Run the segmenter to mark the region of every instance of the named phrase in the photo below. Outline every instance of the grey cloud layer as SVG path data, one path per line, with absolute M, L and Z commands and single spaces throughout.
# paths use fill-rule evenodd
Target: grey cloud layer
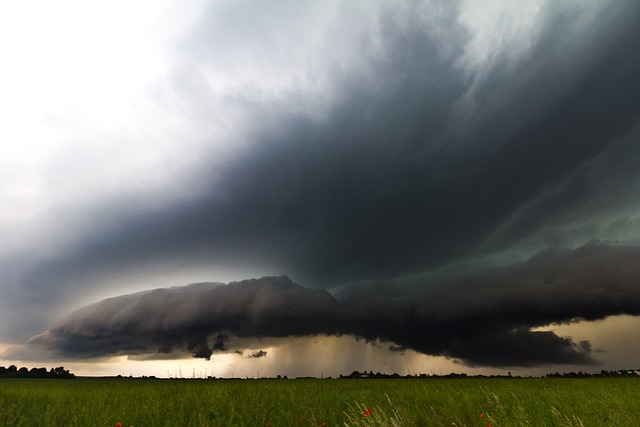
M 273 99 L 253 99 L 251 91 L 228 94 L 228 107 L 243 112 L 239 141 L 248 145 L 223 164 L 206 156 L 184 181 L 195 183 L 197 197 L 141 209 L 122 209 L 136 200 L 109 200 L 93 210 L 109 213 L 111 229 L 82 235 L 76 246 L 20 271 L 16 293 L 6 300 L 21 299 L 26 305 L 61 304 L 78 295 L 88 296 L 95 291 L 92 279 L 108 277 L 115 272 L 162 264 L 232 266 L 239 271 L 246 265 L 289 274 L 305 285 L 328 288 L 358 281 L 392 280 L 400 276 L 423 273 L 465 258 L 509 250 L 534 235 L 548 245 L 581 245 L 593 237 L 586 232 L 571 241 L 565 227 L 581 226 L 605 214 L 630 222 L 637 180 L 637 139 L 640 116 L 639 6 L 633 2 L 610 2 L 587 27 L 578 22 L 583 7 L 547 3 L 537 20 L 539 34 L 528 54 L 513 62 L 513 51 L 495 51 L 494 60 L 480 71 L 460 65 L 472 36 L 458 20 L 458 6 L 438 1 L 439 18 L 435 21 L 415 4 L 398 10 L 381 8 L 350 43 L 350 54 L 322 70 L 322 88 L 330 91 L 330 101 L 313 99 L 313 94 L 291 88 Z M 526 327 L 554 320 L 552 316 L 527 319 L 503 319 L 508 303 L 466 318 L 463 309 L 450 309 L 460 317 L 441 321 L 400 298 L 398 313 L 411 313 L 406 322 L 385 318 L 386 296 L 364 295 L 369 308 L 338 302 L 321 292 L 329 323 L 309 323 L 299 334 L 338 333 L 385 339 L 430 354 L 447 354 L 475 363 L 497 364 L 545 362 L 545 356 L 534 348 L 547 348 L 549 361 L 590 361 L 588 354 L 550 333 L 530 333 Z M 203 26 L 197 41 L 186 41 L 184 67 L 176 71 L 176 86 L 202 122 L 215 113 L 206 102 L 210 91 L 200 69 L 218 65 L 215 48 L 203 55 L 210 43 L 218 50 L 216 35 Z M 522 346 L 483 358 L 480 329 L 472 324 L 482 325 L 495 346 L 515 338 Z M 207 327 L 203 335 L 192 334 L 189 324 L 183 326 L 190 341 L 180 344 L 204 356 L 211 348 L 202 343 L 217 328 Z M 141 351 L 159 343 L 155 328 L 113 351 Z M 34 322 L 28 330 L 44 330 L 52 317 L 44 309 L 40 320 L 30 314 L 14 328 Z M 452 288 L 481 299 L 485 288 L 492 293 L 492 284 L 481 280 L 476 288 L 459 284 Z M 249 336 L 248 324 L 230 328 L 225 319 L 220 329 Z M 324 110 L 317 116 L 297 107 L 300 100 Z M 191 292 L 234 293 L 204 286 Z M 431 295 L 430 284 L 424 283 L 417 295 Z M 149 295 L 177 298 L 175 290 Z M 134 307 L 133 296 L 123 297 L 125 307 Z M 297 334 L 275 329 L 272 336 Z M 536 293 L 520 283 L 515 289 Z M 92 354 L 96 347 L 89 344 L 85 354 Z M 361 313 L 348 322 L 348 312 Z M 510 296 L 509 285 L 498 288 Z M 608 197 L 615 187 L 620 197 Z M 303 287 L 292 293 L 313 292 Z
M 588 341 L 577 343 L 548 331 L 531 331 L 535 327 L 584 319 L 592 320 L 618 314 L 640 315 L 640 247 L 610 246 L 592 243 L 572 251 L 549 251 L 522 264 L 486 270 L 434 289 L 424 288 L 393 297 L 347 290 L 337 299 L 326 291 L 303 287 L 284 277 L 268 277 L 232 283 L 228 285 L 209 283 L 163 289 L 116 297 L 80 309 L 43 334 L 30 339 L 27 346 L 44 346 L 47 350 L 64 357 L 85 358 L 125 354 L 169 353 L 178 350 L 188 350 L 196 357 L 210 357 L 215 350 L 233 350 L 236 345 L 263 346 L 262 338 L 319 335 L 349 335 L 370 340 L 381 340 L 394 343 L 390 350 L 411 349 L 422 353 L 450 357 L 471 365 L 502 366 L 532 366 L 548 364 L 595 364 Z

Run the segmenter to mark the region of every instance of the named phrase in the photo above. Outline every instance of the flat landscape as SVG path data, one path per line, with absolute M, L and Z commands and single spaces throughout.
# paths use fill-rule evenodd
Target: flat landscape
M 640 0 L 194 0 L 27 0 L 0 2 L 0 365 L 0 427 L 184 427 L 193 426 L 324 427 L 385 426 L 500 427 L 591 426 L 640 427 Z
M 189 426 L 483 426 L 633 426 L 640 420 L 640 378 L 483 378 L 339 379 L 178 380 L 77 378 L 70 380 L 36 379 L 0 379 L 0 426 L 114 426 L 120 422 L 124 427 Z

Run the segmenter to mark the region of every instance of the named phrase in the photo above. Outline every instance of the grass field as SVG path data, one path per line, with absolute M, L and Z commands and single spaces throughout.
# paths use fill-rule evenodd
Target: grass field
M 569 379 L 565 378 L 505 379 L 478 378 L 450 379 L 429 378 L 425 379 L 311 380 L 163 380 L 97 379 L 54 380 L 48 379 L 0 379 L 0 426 L 115 426 L 119 421 L 124 427 L 187 426 L 342 426 L 348 425 L 465 426 L 608 426 L 640 426 L 640 378 L 597 378 Z

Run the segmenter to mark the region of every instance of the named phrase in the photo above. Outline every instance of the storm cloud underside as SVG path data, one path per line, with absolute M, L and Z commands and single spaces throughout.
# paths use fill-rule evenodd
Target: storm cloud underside
M 389 342 L 391 350 L 411 349 L 424 354 L 446 356 L 470 365 L 497 366 L 531 366 L 551 364 L 596 364 L 589 342 L 574 343 L 570 338 L 560 337 L 549 331 L 536 331 L 531 329 L 555 323 L 594 320 L 621 314 L 640 315 L 640 266 L 634 262 L 640 255 L 640 248 L 591 244 L 572 251 L 551 251 L 538 256 L 521 265 L 488 269 L 432 290 L 428 288 L 415 289 L 412 293 L 393 297 L 363 293 L 361 289 L 343 291 L 338 299 L 324 290 L 302 287 L 285 276 L 255 279 L 228 284 L 206 283 L 156 290 L 111 298 L 78 310 L 45 333 L 29 340 L 27 345 L 42 346 L 60 356 L 74 358 L 102 357 L 123 354 L 151 354 L 190 351 L 194 357 L 210 358 L 213 352 L 263 346 L 271 338 L 323 335 L 349 335 L 367 340 Z

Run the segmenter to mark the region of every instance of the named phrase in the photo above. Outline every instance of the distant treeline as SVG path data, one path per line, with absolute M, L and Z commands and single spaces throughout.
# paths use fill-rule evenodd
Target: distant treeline
M 453 373 L 441 375 L 435 374 L 428 375 L 424 373 L 420 374 L 409 374 L 402 376 L 397 373 L 388 374 L 379 372 L 373 373 L 372 371 L 366 372 L 353 371 L 350 375 L 340 375 L 339 379 L 394 379 L 405 378 L 409 379 L 422 378 L 462 378 L 487 377 L 483 375 L 469 375 L 462 373 Z M 507 375 L 492 375 L 491 378 L 497 378 L 502 377 L 506 378 L 511 377 L 510 373 Z
M 3 366 L 0 366 L 0 378 L 55 378 L 64 379 L 75 378 L 75 375 L 62 367 L 51 368 L 50 371 L 43 367 L 39 368 L 33 368 L 29 369 L 25 367 L 18 368 L 14 365 L 12 365 L 7 368 Z
M 340 375 L 340 379 L 364 379 L 371 378 L 376 379 L 399 378 L 515 378 L 509 371 L 507 375 L 469 375 L 462 373 L 453 373 L 442 375 L 436 375 L 418 374 L 402 376 L 397 373 L 390 374 L 367 372 L 354 371 L 349 375 Z M 625 370 L 610 371 L 602 370 L 598 373 L 573 372 L 561 373 L 556 372 L 547 374 L 546 377 L 551 378 L 594 378 L 601 377 L 605 378 L 618 377 L 636 377 L 640 376 L 640 370 L 629 369 Z
M 557 372 L 547 374 L 546 377 L 551 378 L 572 378 L 603 377 L 607 378 L 616 377 L 636 377 L 640 376 L 640 370 L 631 369 L 627 370 L 623 370 L 611 371 L 601 370 L 600 373 L 593 373 L 575 372 L 563 373 L 561 374 Z
M 370 371 L 354 371 L 348 375 L 339 375 L 338 379 L 423 379 L 427 378 L 440 379 L 493 378 L 503 378 L 507 379 L 514 378 L 523 378 L 520 376 L 512 376 L 511 372 L 501 375 L 470 375 L 463 373 L 435 374 L 408 374 L 403 376 L 397 373 L 390 374 Z M 554 373 L 549 373 L 544 376 L 548 378 L 602 378 L 633 377 L 640 378 L 640 370 L 629 369 L 625 370 L 614 370 L 610 371 L 602 370 L 597 373 L 574 372 Z M 290 379 L 288 376 L 277 375 L 276 377 L 248 377 L 244 378 L 240 377 L 233 378 L 209 376 L 205 378 L 197 377 L 189 378 L 185 377 L 173 378 L 168 378 L 168 380 L 182 380 L 186 379 L 201 380 L 241 380 L 245 379 L 250 380 Z M 129 379 L 156 380 L 162 380 L 154 376 L 130 377 L 119 376 L 106 378 Z M 295 377 L 291 379 L 323 379 L 331 380 L 333 377 L 323 375 L 321 378 L 315 377 Z

